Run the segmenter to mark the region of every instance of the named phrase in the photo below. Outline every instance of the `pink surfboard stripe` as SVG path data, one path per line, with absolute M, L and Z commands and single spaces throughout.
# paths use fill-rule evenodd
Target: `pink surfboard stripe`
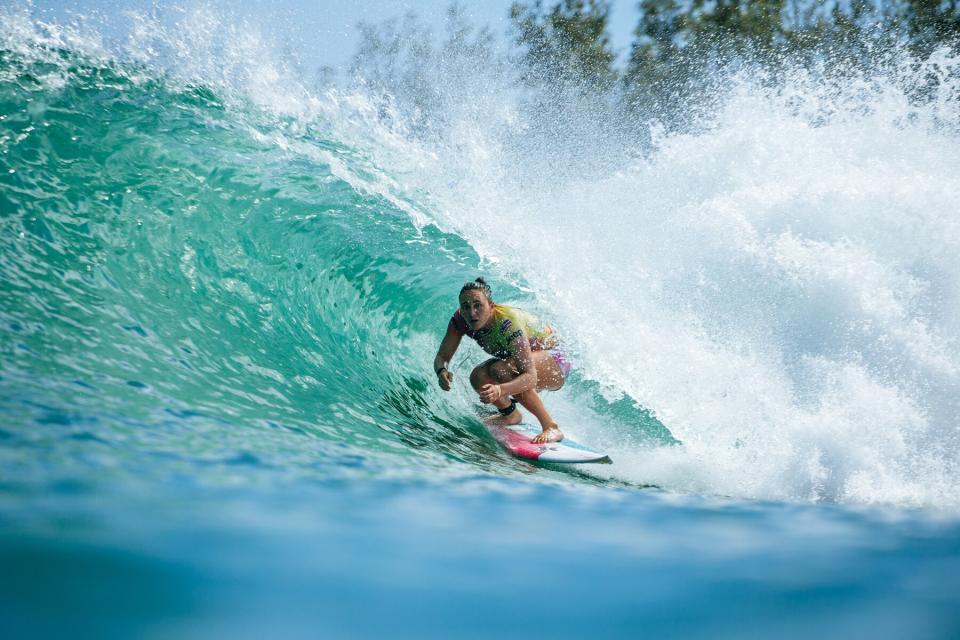
M 546 447 L 531 443 L 529 436 L 514 431 L 503 426 L 491 426 L 490 430 L 495 439 L 503 445 L 511 454 L 516 456 L 535 460 L 545 451 Z

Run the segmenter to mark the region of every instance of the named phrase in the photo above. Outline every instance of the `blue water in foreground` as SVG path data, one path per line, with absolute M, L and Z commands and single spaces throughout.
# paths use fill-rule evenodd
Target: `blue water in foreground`
M 18 635 L 73 635 L 81 628 L 92 637 L 127 637 L 134 635 L 337 637 L 585 637 L 884 637 L 949 638 L 957 633 L 957 590 L 960 573 L 960 526 L 915 513 L 886 510 L 762 503 L 676 496 L 658 491 L 582 486 L 573 478 L 539 470 L 535 481 L 471 476 L 441 485 L 424 481 L 374 480 L 363 482 L 279 481 L 271 488 L 258 487 L 248 477 L 272 474 L 263 465 L 250 461 L 234 466 L 235 487 L 202 488 L 184 477 L 139 498 L 113 488 L 88 497 L 74 486 L 71 507 L 40 516 L 40 502 L 67 503 L 65 497 L 30 500 L 32 527 L 15 511 L 16 528 L 7 521 L 2 545 L 4 626 Z
M 0 52 L 0 637 L 618 638 L 960 638 L 960 492 L 958 418 L 960 279 L 955 224 L 960 167 L 953 102 L 909 107 L 893 80 L 854 89 L 855 99 L 802 83 L 774 94 L 745 82 L 700 133 L 657 137 L 643 153 L 567 154 L 593 131 L 552 131 L 548 116 L 512 92 L 438 98 L 443 117 L 423 126 L 361 89 L 312 92 L 286 78 L 245 32 L 202 13 L 167 31 L 146 21 L 124 52 L 104 52 L 88 26 L 58 31 L 14 10 L 4 14 Z M 466 344 L 454 360 L 454 391 L 436 389 L 430 367 L 462 281 L 487 274 L 498 297 L 546 316 L 564 337 L 576 373 L 547 403 L 567 433 L 613 457 L 611 465 L 538 466 L 506 456 L 482 427 L 466 377 L 482 353 Z M 230 36 L 215 52 L 203 48 L 212 31 Z

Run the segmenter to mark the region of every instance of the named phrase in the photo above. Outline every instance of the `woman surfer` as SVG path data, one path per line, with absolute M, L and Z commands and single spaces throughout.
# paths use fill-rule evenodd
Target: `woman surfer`
M 479 395 L 481 402 L 495 405 L 506 424 L 517 424 L 522 420 L 517 401 L 539 420 L 543 432 L 532 439 L 533 444 L 560 441 L 564 436 L 544 406 L 537 391 L 561 389 L 570 370 L 570 365 L 558 348 L 559 341 L 550 326 L 541 324 L 537 318 L 519 309 L 494 303 L 489 286 L 482 277 L 464 284 L 459 293 L 459 307 L 450 320 L 434 361 L 440 387 L 446 391 L 450 391 L 453 375 L 447 368 L 464 335 L 471 337 L 488 353 L 494 357 L 474 368 L 470 376 L 470 382 Z

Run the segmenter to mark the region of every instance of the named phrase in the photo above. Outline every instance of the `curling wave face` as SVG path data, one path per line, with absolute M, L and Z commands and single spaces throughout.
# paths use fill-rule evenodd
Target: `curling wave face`
M 895 75 L 837 85 L 801 74 L 774 90 L 737 76 L 701 131 L 667 134 L 655 128 L 646 148 L 626 145 L 571 104 L 562 122 L 535 108 L 498 76 L 482 87 L 448 77 L 437 123 L 424 134 L 404 112 L 361 90 L 310 91 L 283 71 L 253 37 L 206 36 L 230 30 L 206 12 L 170 31 L 143 18 L 124 54 L 105 53 L 91 34 L 57 31 L 15 16 L 6 21 L 0 64 L 0 279 L 3 352 L 0 409 L 6 417 L 8 440 L 55 443 L 26 466 L 23 482 L 43 482 L 86 465 L 91 439 L 113 445 L 100 452 L 117 478 L 177 475 L 182 465 L 250 458 L 305 474 L 411 474 L 470 474 L 480 467 L 513 474 L 473 420 L 473 398 L 464 383 L 448 398 L 433 387 L 428 367 L 460 282 L 482 270 L 498 277 L 500 297 L 534 308 L 561 330 L 579 372 L 554 402 L 560 422 L 600 447 L 618 447 L 617 463 L 595 477 L 692 492 L 778 499 L 959 507 L 960 258 L 960 155 L 957 151 L 956 62 L 945 55 Z M 941 97 L 912 103 L 903 87 L 932 68 L 942 70 Z M 336 463 L 318 470 L 304 447 L 326 452 Z
M 111 454 L 128 472 L 149 473 L 165 465 L 142 465 L 141 455 L 163 451 L 196 460 L 244 455 L 285 458 L 292 448 L 308 446 L 398 472 L 430 460 L 442 467 L 448 456 L 470 457 L 478 446 L 470 419 L 427 394 L 423 349 L 434 336 L 422 332 L 441 324 L 460 271 L 478 259 L 459 238 L 417 228 L 388 199 L 360 191 L 335 175 L 328 163 L 289 152 L 275 142 L 284 124 L 264 123 L 226 108 L 211 90 L 196 86 L 173 86 L 145 71 L 63 50 L 47 50 L 31 57 L 7 51 L 2 56 L 2 187 L 4 235 L 2 240 L 3 410 L 9 438 L 41 438 L 46 429 L 57 434 L 56 456 L 74 454 L 62 426 L 74 437 L 126 443 L 130 450 Z M 334 163 L 351 152 L 321 139 L 311 144 Z

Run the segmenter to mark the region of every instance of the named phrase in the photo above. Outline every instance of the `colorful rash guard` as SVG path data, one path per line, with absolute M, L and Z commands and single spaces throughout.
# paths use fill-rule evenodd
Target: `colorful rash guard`
M 512 344 L 520 335 L 526 335 L 532 351 L 555 349 L 560 343 L 551 326 L 542 323 L 538 318 L 522 310 L 512 307 L 494 304 L 493 320 L 486 329 L 474 331 L 465 322 L 459 309 L 453 315 L 449 323 L 449 327 L 474 339 L 484 351 L 500 359 L 507 359 L 516 355 Z

